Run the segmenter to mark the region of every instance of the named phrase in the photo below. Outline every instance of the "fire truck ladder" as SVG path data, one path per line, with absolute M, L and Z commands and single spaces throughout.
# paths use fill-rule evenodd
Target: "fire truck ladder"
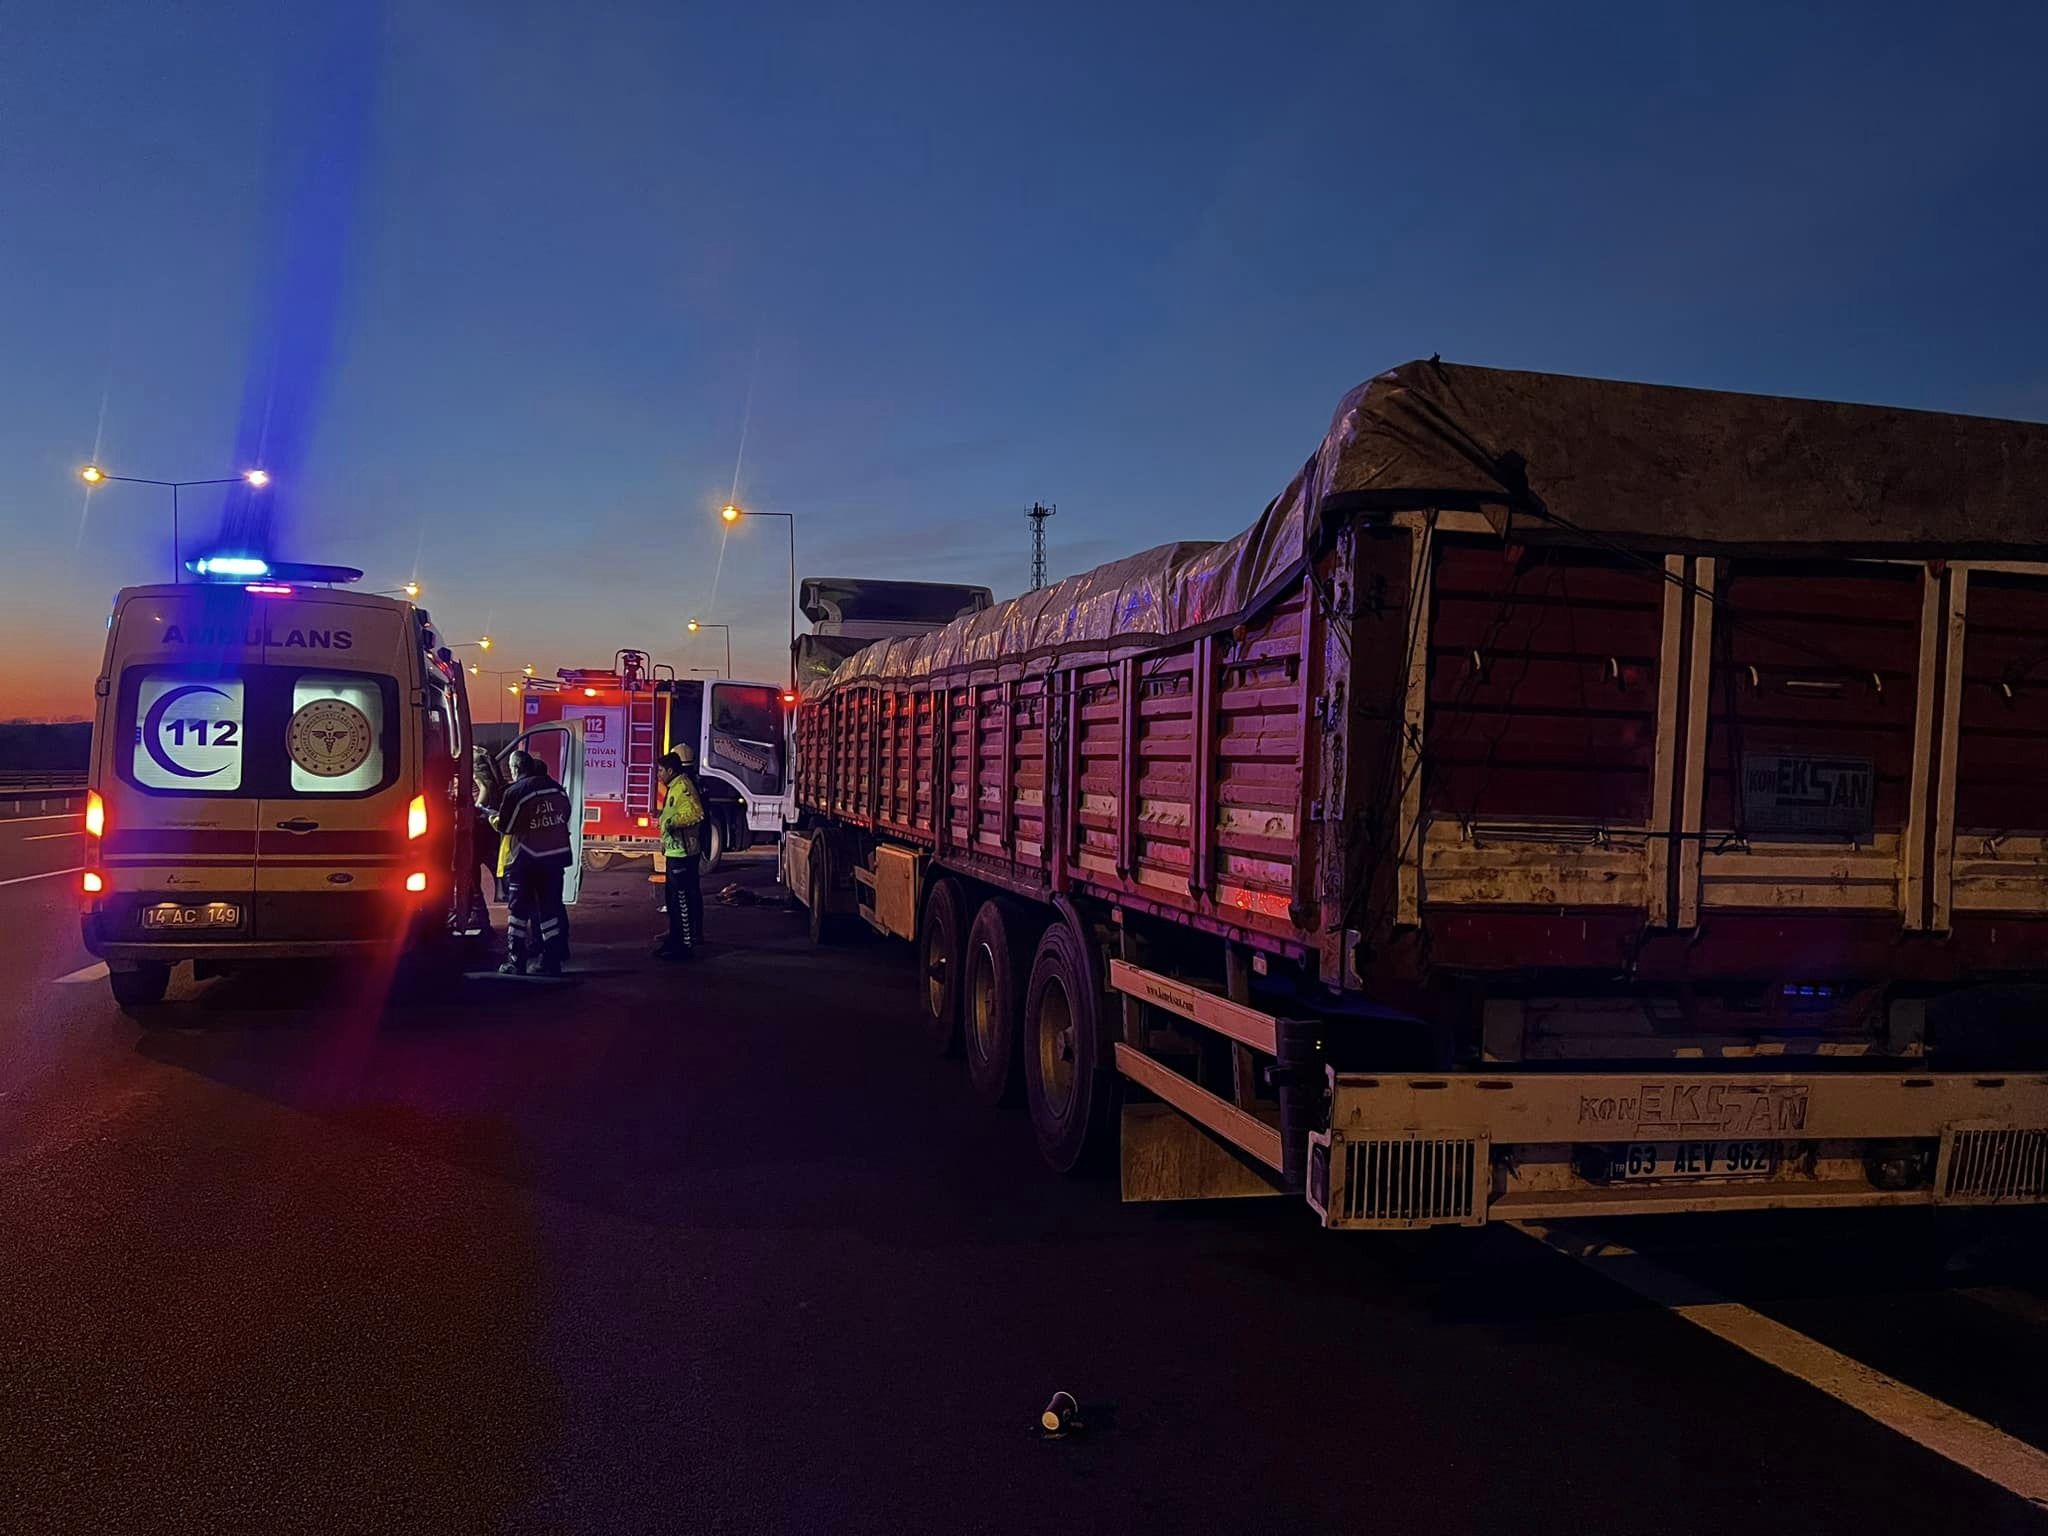
M 653 811 L 657 744 L 655 739 L 656 701 L 654 691 L 635 688 L 627 692 L 628 728 L 626 748 L 626 811 L 629 816 L 649 816 Z

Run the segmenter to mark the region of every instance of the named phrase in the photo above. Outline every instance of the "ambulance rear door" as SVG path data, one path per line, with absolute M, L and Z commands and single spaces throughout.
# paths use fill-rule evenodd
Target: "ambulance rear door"
M 325 944 L 400 940 L 423 900 L 447 901 L 446 859 L 432 853 L 448 829 L 432 825 L 436 813 L 447 816 L 447 796 L 423 783 L 429 759 L 449 760 L 452 740 L 427 743 L 414 706 L 408 615 L 400 606 L 347 603 L 316 589 L 257 599 L 255 618 L 264 639 L 262 710 L 269 759 L 257 832 L 255 934 L 263 944 Z M 414 872 L 426 872 L 432 894 L 407 891 L 406 880 Z M 424 797 L 425 826 L 408 814 L 415 795 Z
M 523 751 L 542 760 L 567 793 L 570 803 L 571 861 L 564 878 L 563 895 L 564 905 L 574 905 L 579 898 L 584 849 L 584 827 L 595 807 L 588 805 L 585 792 L 586 776 L 585 719 L 574 717 L 544 724 L 522 733 L 498 753 L 496 761 L 508 783 L 511 777 L 510 764 L 513 753 Z
M 93 775 L 106 809 L 100 860 L 107 890 L 99 902 L 109 943 L 232 941 L 249 937 L 260 782 L 250 758 L 250 676 L 260 670 L 261 646 L 249 644 L 244 594 L 191 587 L 178 591 L 143 589 L 122 595 L 113 618 L 99 708 Z

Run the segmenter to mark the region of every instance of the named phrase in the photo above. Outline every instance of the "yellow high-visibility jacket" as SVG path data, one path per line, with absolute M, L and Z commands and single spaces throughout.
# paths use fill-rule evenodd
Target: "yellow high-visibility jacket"
M 703 802 L 686 772 L 670 781 L 658 818 L 664 857 L 685 857 L 697 854 L 699 847 L 698 828 L 705 816 Z

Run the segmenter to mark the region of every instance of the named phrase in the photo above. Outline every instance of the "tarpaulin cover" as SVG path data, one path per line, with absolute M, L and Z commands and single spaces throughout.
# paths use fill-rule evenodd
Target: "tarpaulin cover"
M 1401 365 L 1352 390 L 1340 403 L 1322 445 L 1290 487 L 1244 532 L 1224 543 L 1170 543 L 1091 570 L 914 639 L 879 642 L 847 660 L 822 687 L 864 679 L 916 679 L 967 668 L 1044 659 L 1068 651 L 1149 649 L 1172 637 L 1232 625 L 1298 576 L 1329 518 L 1422 509 L 1478 510 L 1518 540 L 1588 542 L 1670 552 L 2048 559 L 2048 426 L 1873 406 L 1705 391 L 1422 361 Z

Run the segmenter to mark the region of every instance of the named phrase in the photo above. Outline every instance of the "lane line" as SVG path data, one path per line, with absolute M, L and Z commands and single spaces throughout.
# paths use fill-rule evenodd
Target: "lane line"
M 36 874 L 0 879 L 0 888 L 83 872 L 84 866 L 72 866 L 72 867 L 44 872 Z
M 13 825 L 63 820 L 68 821 L 77 821 L 81 813 L 74 812 L 27 817 L 12 817 L 0 818 L 0 828 Z
M 104 961 L 92 963 L 64 975 L 50 979 L 52 984 L 81 984 L 95 982 L 105 979 L 109 975 L 108 965 Z
M 1697 1282 L 1658 1265 L 1630 1249 L 1589 1234 L 1572 1234 L 1532 1222 L 1514 1224 L 1519 1230 L 1699 1328 L 1819 1390 L 1903 1436 L 2041 1508 L 2048 1509 L 2048 1452 L 1855 1360 Z
M 78 837 L 84 834 L 79 831 L 60 832 L 34 835 L 21 840 L 25 843 L 29 843 Z
M 2033 1325 L 2048 1327 L 2048 1300 L 2018 1288 L 2003 1286 L 1989 1286 L 1960 1289 L 1953 1293 L 1976 1303 Z

